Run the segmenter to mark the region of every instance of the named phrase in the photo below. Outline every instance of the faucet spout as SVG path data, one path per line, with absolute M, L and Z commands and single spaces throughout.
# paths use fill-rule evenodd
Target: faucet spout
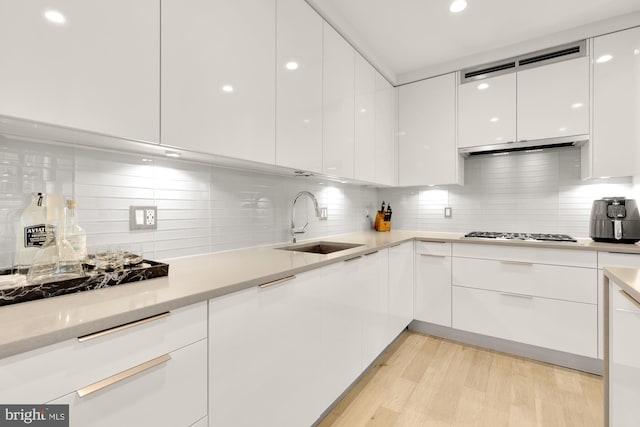
M 308 222 L 301 228 L 297 229 L 295 225 L 295 209 L 297 200 L 302 196 L 305 196 L 311 199 L 313 203 L 316 217 L 320 219 L 320 211 L 316 197 L 312 193 L 308 191 L 301 191 L 294 196 L 291 207 L 291 231 L 293 243 L 296 243 L 296 234 L 303 234 L 309 224 Z

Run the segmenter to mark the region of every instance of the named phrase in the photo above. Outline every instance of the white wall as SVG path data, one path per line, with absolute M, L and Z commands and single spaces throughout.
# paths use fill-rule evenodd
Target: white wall
M 289 241 L 291 199 L 298 191 L 309 190 L 317 196 L 320 206 L 328 206 L 329 220 L 318 222 L 311 210 L 311 202 L 302 197 L 298 202 L 297 226 L 304 225 L 308 212 L 310 224 L 303 239 L 362 230 L 370 228 L 369 220 L 364 217 L 365 208 L 372 210 L 377 203 L 376 189 L 341 184 L 315 178 L 277 176 L 233 170 L 159 158 L 144 163 L 141 156 L 10 140 L 0 137 L 0 257 L 0 263 L 6 263 L 15 247 L 15 222 L 20 212 L 27 205 L 30 192 L 62 193 L 66 198 L 77 198 L 80 224 L 88 232 L 88 246 L 143 241 L 146 258 L 156 259 Z M 158 231 L 129 231 L 129 205 L 158 205 Z
M 397 189 L 383 189 L 379 191 L 378 197 L 392 204 L 394 214 L 392 220 L 394 229 L 464 232 L 476 231 L 502 231 L 525 232 L 562 233 L 578 237 L 588 237 L 590 211 L 593 200 L 607 196 L 619 196 L 632 197 L 632 178 L 619 178 L 603 180 L 580 181 L 580 152 L 578 148 L 533 153 L 513 153 L 502 156 L 489 155 L 467 158 L 465 162 L 465 186 L 420 187 Z M 444 206 L 453 207 L 453 218 L 444 218 Z

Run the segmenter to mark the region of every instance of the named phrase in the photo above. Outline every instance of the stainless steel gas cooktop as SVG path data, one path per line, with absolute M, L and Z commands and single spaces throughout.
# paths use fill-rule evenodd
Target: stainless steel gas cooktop
M 509 240 L 539 241 L 564 242 L 577 242 L 577 240 L 568 235 L 560 234 L 527 233 L 497 232 L 474 231 L 466 234 L 465 237 L 470 238 L 500 239 Z

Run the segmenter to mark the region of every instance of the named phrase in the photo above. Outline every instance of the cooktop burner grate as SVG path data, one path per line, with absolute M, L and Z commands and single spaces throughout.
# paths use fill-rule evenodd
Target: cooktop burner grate
M 509 240 L 543 241 L 564 242 L 577 242 L 577 240 L 568 235 L 562 234 L 529 233 L 496 232 L 475 231 L 466 234 L 465 237 L 472 238 L 502 239 Z

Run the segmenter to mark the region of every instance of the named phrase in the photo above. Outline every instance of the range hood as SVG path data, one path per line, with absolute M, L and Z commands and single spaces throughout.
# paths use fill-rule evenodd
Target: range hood
M 589 135 L 576 135 L 574 136 L 553 138 L 537 140 L 524 141 L 467 147 L 458 149 L 459 154 L 463 156 L 472 156 L 492 154 L 503 154 L 511 152 L 535 152 L 543 150 L 555 148 L 574 147 L 580 146 L 589 141 Z

